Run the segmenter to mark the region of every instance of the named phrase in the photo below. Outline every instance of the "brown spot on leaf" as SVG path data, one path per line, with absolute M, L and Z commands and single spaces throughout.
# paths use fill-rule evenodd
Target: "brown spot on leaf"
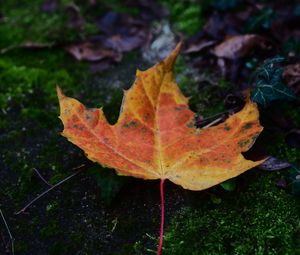
M 182 111 L 186 108 L 185 107 L 184 105 L 180 105 L 178 106 L 177 106 L 174 108 L 176 112 L 177 111 Z
M 224 130 L 229 131 L 231 128 L 229 125 L 225 124 L 224 126 Z
M 134 128 L 138 126 L 138 123 L 135 121 L 131 121 L 128 123 L 124 123 L 122 127 L 125 128 L 130 128 L 134 127 Z
M 194 122 L 195 121 L 192 121 L 188 122 L 186 126 L 189 128 L 194 128 L 195 127 Z
M 90 120 L 91 118 L 91 116 L 90 115 L 86 113 L 85 116 L 85 117 L 86 120 Z
M 253 124 L 254 123 L 249 122 L 245 124 L 244 124 L 241 129 L 241 131 L 244 131 L 249 129 L 252 128 Z
M 238 142 L 239 147 L 242 148 L 246 146 L 246 145 L 250 143 L 250 140 L 242 140 Z
M 150 119 L 151 116 L 149 112 L 146 112 L 144 117 L 145 121 L 151 120 Z
M 144 127 L 140 130 L 144 133 L 147 133 L 147 129 L 148 128 Z

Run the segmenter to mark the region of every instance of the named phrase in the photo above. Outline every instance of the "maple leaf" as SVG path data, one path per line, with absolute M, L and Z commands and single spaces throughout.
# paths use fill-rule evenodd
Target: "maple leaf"
M 259 114 L 256 103 L 251 102 L 249 98 L 241 111 L 228 118 L 224 123 L 204 129 L 197 129 L 194 125 L 195 114 L 188 108 L 188 99 L 180 92 L 173 75 L 173 65 L 180 50 L 180 44 L 178 44 L 174 51 L 164 60 L 145 71 L 137 70 L 135 82 L 129 90 L 125 91 L 119 119 L 115 125 L 109 124 L 104 115 L 102 109 L 89 109 L 75 99 L 65 96 L 59 87 L 57 90 L 61 112 L 60 117 L 64 125 L 63 136 L 83 150 L 89 159 L 106 167 L 114 168 L 118 174 L 147 179 L 167 179 L 187 189 L 194 190 L 203 190 L 240 174 L 262 163 L 265 160 L 253 161 L 245 159 L 242 154 L 252 146 L 257 137 L 263 129 L 259 122 Z
M 119 118 L 116 124 L 112 125 L 108 123 L 102 109 L 89 109 L 77 100 L 64 95 L 58 86 L 57 90 L 61 112 L 60 117 L 64 124 L 64 129 L 62 135 L 85 151 L 88 158 L 105 166 L 114 168 L 118 174 L 147 179 L 160 179 L 161 209 L 161 217 L 160 236 L 157 255 L 161 255 L 163 243 L 164 213 L 164 180 L 167 179 L 187 189 L 194 190 L 203 190 L 240 174 L 247 170 L 260 164 L 265 160 L 253 161 L 245 159 L 242 154 L 250 148 L 263 128 L 259 123 L 259 114 L 256 103 L 251 102 L 249 95 L 243 109 L 230 117 L 223 123 L 213 127 L 197 129 L 194 124 L 195 114 L 188 108 L 188 100 L 180 91 L 173 76 L 173 66 L 182 44 L 178 44 L 174 51 L 164 60 L 146 71 L 137 70 L 136 79 L 131 89 L 125 91 Z

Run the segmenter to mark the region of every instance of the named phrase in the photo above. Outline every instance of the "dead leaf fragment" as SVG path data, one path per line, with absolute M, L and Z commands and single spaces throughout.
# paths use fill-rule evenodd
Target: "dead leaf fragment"
M 229 117 L 224 123 L 204 129 L 197 129 L 194 125 L 195 114 L 188 108 L 188 99 L 182 94 L 177 85 L 173 73 L 173 66 L 180 49 L 180 43 L 173 52 L 164 60 L 145 71 L 137 71 L 136 79 L 131 89 L 125 91 L 118 122 L 113 125 L 108 124 L 102 109 L 89 109 L 77 100 L 64 95 L 59 87 L 57 91 L 60 105 L 60 117 L 64 125 L 63 135 L 70 141 L 85 151 L 88 158 L 105 166 L 113 168 L 121 175 L 127 175 L 147 179 L 167 179 L 187 189 L 194 190 L 200 190 L 208 188 L 240 174 L 251 168 L 261 164 L 264 160 L 254 161 L 245 159 L 242 153 L 248 150 L 253 144 L 257 137 L 263 129 L 259 122 L 257 105 L 248 99 L 243 109 L 237 113 Z
M 122 56 L 121 53 L 111 50 L 103 48 L 91 43 L 87 42 L 84 43 L 76 44 L 69 45 L 65 47 L 65 50 L 73 56 L 78 60 L 97 61 L 108 58 L 116 62 L 120 61 Z
M 192 53 L 199 52 L 209 47 L 210 47 L 216 43 L 214 40 L 202 40 L 202 41 L 195 43 L 190 44 L 184 52 L 187 53 Z
M 260 165 L 258 167 L 259 169 L 267 171 L 276 171 L 281 170 L 287 168 L 291 166 L 291 164 L 285 161 L 280 160 L 274 157 L 268 157 L 266 161 L 265 161 Z
M 121 35 L 117 34 L 110 37 L 104 38 L 103 37 L 102 43 L 105 47 L 121 52 L 127 52 L 139 47 L 141 47 L 145 41 L 146 34 L 142 31 L 132 35 Z
M 212 49 L 212 54 L 220 58 L 234 59 L 238 59 L 246 56 L 253 48 L 258 47 L 265 49 L 269 48 L 270 47 L 267 42 L 267 40 L 263 37 L 258 35 L 252 34 L 247 34 L 245 35 L 238 35 L 230 37 Z
M 297 62 L 297 63 L 289 65 L 287 65 L 284 69 L 282 76 L 287 85 L 294 90 L 295 94 L 299 95 L 300 93 L 300 62 Z

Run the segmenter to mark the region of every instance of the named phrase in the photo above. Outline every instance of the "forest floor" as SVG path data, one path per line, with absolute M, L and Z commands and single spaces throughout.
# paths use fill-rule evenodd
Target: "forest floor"
M 292 100 L 281 95 L 267 105 L 258 101 L 264 130 L 251 153 L 263 153 L 281 161 L 268 167 L 253 169 L 221 185 L 202 191 L 188 191 L 168 181 L 165 187 L 166 216 L 164 254 L 256 254 L 300 254 L 300 151 L 300 113 L 299 109 L 300 75 L 300 29 L 300 5 L 295 1 L 204 1 L 201 5 L 193 0 L 180 2 L 171 0 L 153 1 L 66 1 L 50 0 L 18 1 L 13 0 L 1 3 L 0 18 L 0 176 L 0 208 L 13 236 L 15 255 L 70 255 L 102 255 L 155 254 L 158 241 L 160 218 L 159 181 L 149 181 L 116 175 L 114 171 L 88 161 L 83 152 L 59 134 L 64 129 L 58 117 L 59 109 L 55 88 L 58 84 L 66 95 L 76 98 L 91 108 L 102 107 L 110 123 L 116 122 L 123 97 L 123 89 L 128 89 L 134 83 L 136 68 L 145 70 L 164 58 L 180 40 L 184 40 L 184 46 L 174 68 L 176 79 L 184 94 L 190 98 L 191 109 L 197 113 L 197 125 L 201 127 L 216 118 L 206 119 L 216 115 L 224 119 L 235 109 L 243 105 L 242 95 L 244 90 L 255 86 L 251 79 L 266 58 L 284 56 L 285 85 L 295 94 Z M 24 212 L 15 214 L 44 190 L 76 172 L 75 168 L 84 164 L 83 169 L 75 176 L 47 194 Z M 0 222 L 0 254 L 12 254 L 10 237 L 1 217 Z M 37 173 L 42 175 L 50 184 L 44 183 Z M 239 36 L 233 43 L 228 36 Z M 275 82 L 282 81 L 276 75 Z

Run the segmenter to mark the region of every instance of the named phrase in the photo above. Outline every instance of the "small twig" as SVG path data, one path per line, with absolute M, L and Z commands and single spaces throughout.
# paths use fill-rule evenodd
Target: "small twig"
M 210 123 L 203 127 L 201 128 L 204 129 L 209 128 L 210 127 L 221 121 L 222 121 L 222 117 L 220 117 Z
M 9 235 L 9 236 L 11 243 L 11 249 L 12 255 L 16 254 L 14 252 L 14 239 L 12 235 L 9 227 L 7 223 L 3 214 L 2 210 L 0 208 L 0 213 L 6 228 Z
M 71 170 L 81 169 L 69 176 L 64 179 L 51 187 L 43 192 L 31 201 L 24 207 L 19 211 L 14 214 L 17 215 L 21 213 L 23 213 L 34 203 L 49 192 L 55 188 L 59 186 L 65 182 L 78 174 L 82 171 L 84 166 L 87 166 L 85 165 L 81 165 L 79 166 L 74 168 Z
M 199 121 L 200 123 L 198 124 L 205 122 L 210 121 L 208 120 L 213 119 L 223 115 L 233 113 L 237 110 L 239 109 L 239 107 L 235 107 L 230 109 L 216 114 L 203 119 Z
M 4 54 L 10 51 L 17 49 L 43 49 L 47 48 L 49 49 L 57 45 L 53 44 L 54 43 L 37 43 L 28 41 L 18 45 L 13 45 L 6 48 L 4 48 L 0 49 L 0 54 Z
M 33 169 L 44 183 L 48 185 L 50 187 L 54 186 L 48 182 L 40 173 L 36 168 L 33 168 Z
M 111 230 L 111 233 L 113 233 L 116 228 L 116 227 L 118 223 L 118 217 L 117 217 L 112 221 L 113 225 L 113 226 Z

